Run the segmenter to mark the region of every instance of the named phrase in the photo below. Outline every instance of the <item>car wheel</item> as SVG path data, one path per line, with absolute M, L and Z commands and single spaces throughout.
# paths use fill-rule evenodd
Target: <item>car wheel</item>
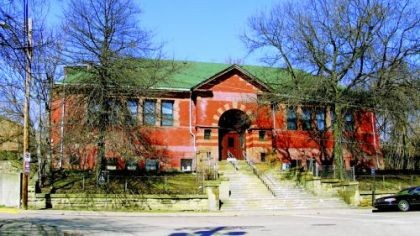
M 400 200 L 398 203 L 398 206 L 399 210 L 403 211 L 404 212 L 408 211 L 410 209 L 410 205 L 409 205 L 408 201 L 404 200 Z

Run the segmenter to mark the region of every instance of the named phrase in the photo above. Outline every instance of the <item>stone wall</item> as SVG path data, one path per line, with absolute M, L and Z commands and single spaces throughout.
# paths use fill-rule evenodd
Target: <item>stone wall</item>
M 229 198 L 229 192 L 228 179 L 224 177 L 216 181 L 207 181 L 205 184 L 205 194 L 201 195 L 145 195 L 123 194 L 37 194 L 33 191 L 30 191 L 29 198 L 29 207 L 33 209 L 43 209 L 47 208 L 58 209 L 72 209 L 95 210 L 128 210 L 151 211 L 215 211 L 219 210 L 220 204 L 220 198 Z
M 29 200 L 29 207 L 35 209 L 42 209 L 46 208 L 59 209 L 73 209 L 96 210 L 130 210 L 153 211 L 207 211 L 209 203 L 206 195 L 180 195 L 176 196 L 166 195 L 143 195 L 121 194 L 33 194 Z
M 326 197 L 339 197 L 343 199 L 346 203 L 352 206 L 360 206 L 360 197 L 359 186 L 358 182 L 341 182 L 337 180 L 331 179 L 322 179 L 318 177 L 308 176 L 304 176 L 299 179 L 299 181 L 303 187 L 314 194 L 314 195 Z

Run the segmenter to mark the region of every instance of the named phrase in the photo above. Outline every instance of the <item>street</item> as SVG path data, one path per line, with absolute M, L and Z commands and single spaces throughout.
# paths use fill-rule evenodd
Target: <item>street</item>
M 176 236 L 199 235 L 321 235 L 325 236 L 332 235 L 418 235 L 420 228 L 420 211 L 415 211 L 406 213 L 398 212 L 373 212 L 369 209 L 338 209 L 336 210 L 303 210 L 268 212 L 213 213 L 145 213 L 123 212 L 101 212 L 59 211 L 50 210 L 38 211 L 0 212 L 0 235 L 167 235 Z

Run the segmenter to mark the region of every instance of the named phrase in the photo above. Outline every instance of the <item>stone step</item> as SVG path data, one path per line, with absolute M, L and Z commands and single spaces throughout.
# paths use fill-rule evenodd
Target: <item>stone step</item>
M 229 182 L 231 194 L 229 200 L 222 203 L 221 211 L 257 211 L 270 210 L 293 209 L 330 208 L 345 208 L 347 205 L 335 198 L 322 198 L 316 197 L 306 191 L 295 183 L 281 180 L 280 176 L 266 175 L 262 175 L 262 180 L 257 177 L 250 166 L 244 161 L 237 161 L 237 171 L 232 164 L 225 162 L 219 163 L 219 171 L 229 178 Z M 266 185 L 270 187 L 269 191 Z M 266 183 L 265 185 L 262 181 Z

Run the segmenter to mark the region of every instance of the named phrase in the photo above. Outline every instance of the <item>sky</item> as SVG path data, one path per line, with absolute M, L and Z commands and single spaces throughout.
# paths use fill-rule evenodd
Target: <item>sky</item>
M 255 54 L 248 55 L 248 51 L 239 37 L 246 31 L 248 18 L 261 11 L 267 11 L 280 0 L 141 0 L 134 0 L 141 8 L 142 14 L 139 20 L 142 27 L 153 32 L 155 36 L 154 41 L 164 43 L 164 50 L 168 58 L 174 58 L 178 60 L 209 62 L 225 63 L 229 61 L 239 61 L 243 64 L 254 65 L 262 65 L 258 58 L 260 57 Z M 58 21 L 60 12 L 65 5 L 63 0 L 51 1 L 50 21 Z

